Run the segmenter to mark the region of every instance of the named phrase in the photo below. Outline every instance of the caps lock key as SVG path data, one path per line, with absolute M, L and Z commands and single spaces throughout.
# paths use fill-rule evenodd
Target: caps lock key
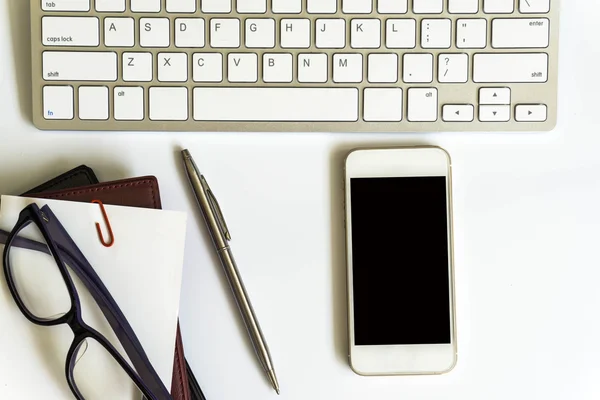
M 95 47 L 99 46 L 99 19 L 95 17 L 42 17 L 42 36 L 44 46 L 76 46 Z

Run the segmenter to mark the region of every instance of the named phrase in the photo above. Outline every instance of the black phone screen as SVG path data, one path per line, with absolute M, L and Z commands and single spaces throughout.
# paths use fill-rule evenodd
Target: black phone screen
M 444 344 L 451 343 L 451 323 L 449 275 L 447 189 L 446 176 L 427 177 L 351 178 L 350 182 L 354 328 L 355 345 L 389 345 Z

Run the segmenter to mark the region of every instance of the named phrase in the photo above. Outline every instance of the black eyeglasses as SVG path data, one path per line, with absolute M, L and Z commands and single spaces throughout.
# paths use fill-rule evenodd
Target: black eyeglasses
M 103 363 L 118 364 L 119 373 L 125 372 L 129 385 L 123 386 L 124 390 L 132 390 L 132 395 L 139 394 L 150 400 L 172 400 L 171 396 L 153 367 L 136 335 L 117 304 L 92 267 L 48 206 L 39 207 L 34 203 L 22 210 L 15 226 L 10 233 L 0 231 L 0 243 L 5 243 L 3 258 L 4 273 L 11 295 L 24 316 L 34 324 L 45 326 L 68 325 L 75 336 L 67 354 L 65 368 L 67 382 L 76 399 L 85 400 L 106 399 L 102 394 L 107 386 L 94 388 L 78 366 L 84 364 L 89 368 Z M 67 267 L 71 269 L 86 287 L 117 337 L 132 365 L 122 355 L 103 335 L 85 323 L 82 317 L 80 298 Z M 86 363 L 82 362 L 83 357 L 92 347 L 94 354 L 103 357 Z M 43 291 L 52 288 L 52 301 L 43 295 Z M 30 232 L 42 242 L 28 238 Z M 65 290 L 57 289 L 64 284 Z

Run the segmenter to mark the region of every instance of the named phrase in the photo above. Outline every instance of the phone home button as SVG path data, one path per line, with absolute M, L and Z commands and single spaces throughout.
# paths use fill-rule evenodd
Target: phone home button
M 417 357 L 418 355 L 416 351 L 405 351 L 399 352 L 398 349 L 399 346 L 394 346 L 395 348 L 389 350 L 384 353 L 385 370 L 390 372 L 394 371 L 398 371 L 400 365 L 403 371 L 413 371 L 417 364 Z

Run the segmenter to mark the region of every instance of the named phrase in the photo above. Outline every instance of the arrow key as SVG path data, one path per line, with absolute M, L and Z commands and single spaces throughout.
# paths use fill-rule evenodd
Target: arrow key
M 542 122 L 546 121 L 547 117 L 547 106 L 544 104 L 535 104 L 533 105 L 517 105 L 515 109 L 515 117 L 516 121 L 523 122 Z
M 498 88 L 481 88 L 479 91 L 479 104 L 496 105 L 509 105 L 511 100 L 511 92 L 510 88 L 504 87 Z
M 442 113 L 442 119 L 447 122 L 469 122 L 473 121 L 474 117 L 474 106 L 470 104 L 455 105 L 453 104 L 447 104 L 443 106 Z
M 482 122 L 506 122 L 510 120 L 510 105 L 479 105 L 479 120 Z

